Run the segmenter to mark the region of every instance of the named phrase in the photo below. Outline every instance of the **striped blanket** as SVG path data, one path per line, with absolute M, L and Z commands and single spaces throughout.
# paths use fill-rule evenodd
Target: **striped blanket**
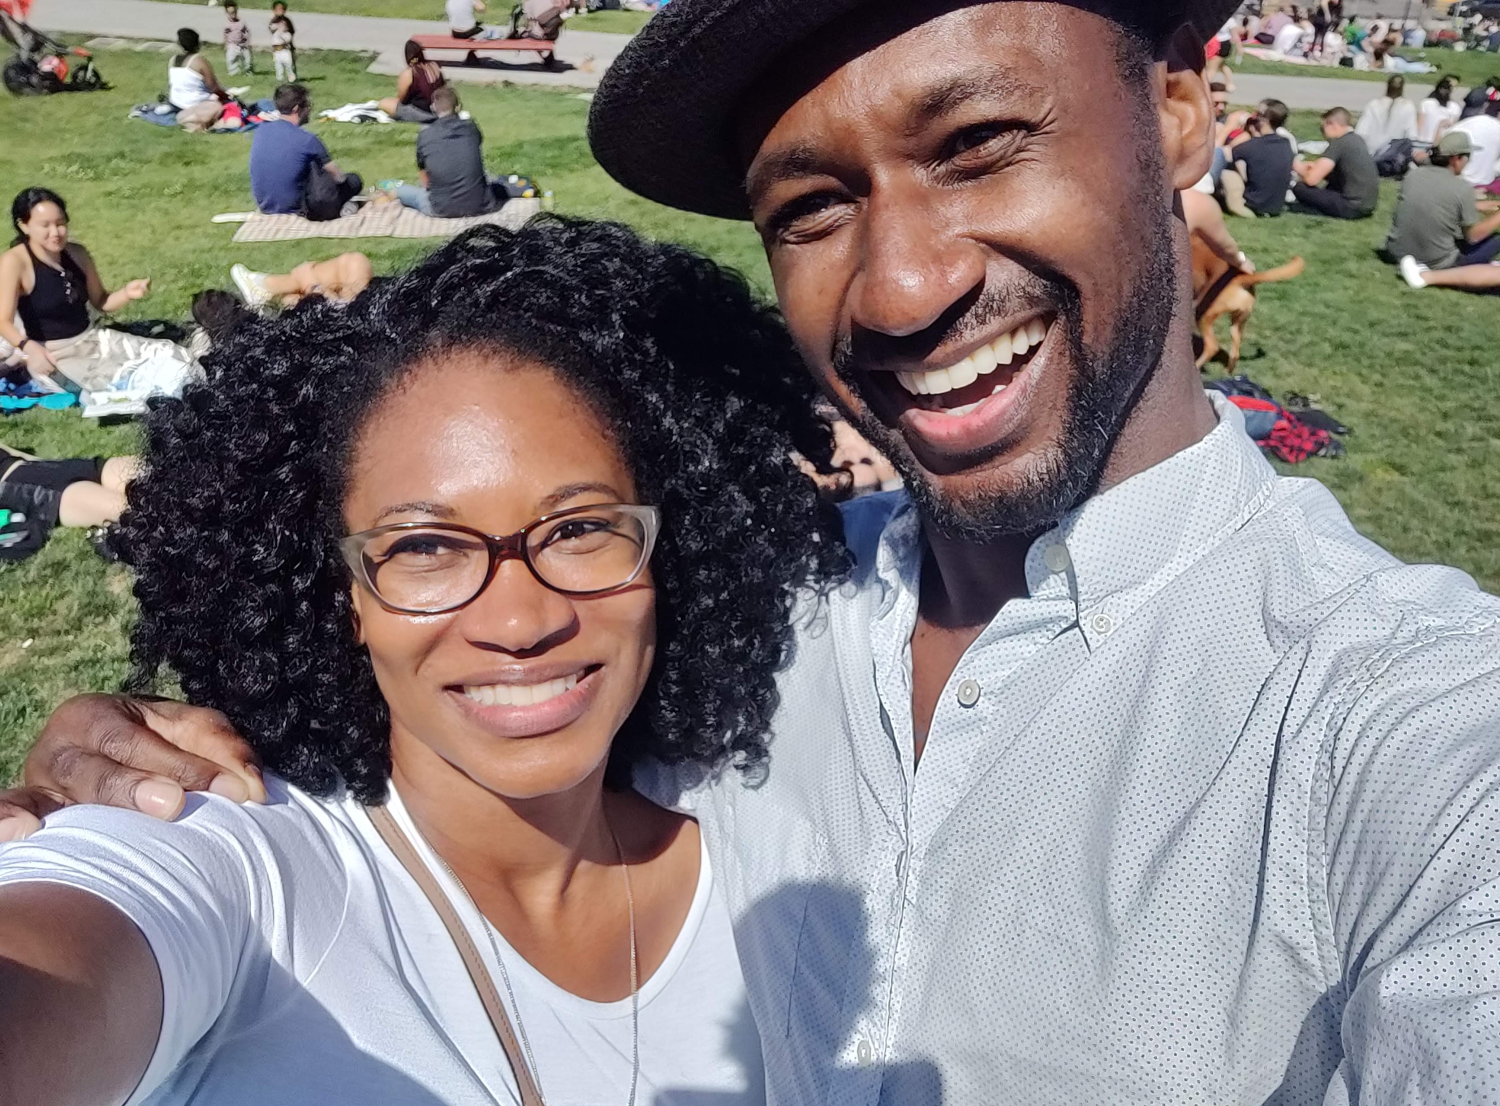
M 427 216 L 396 203 L 368 204 L 357 214 L 328 221 L 314 222 L 297 215 L 276 215 L 254 214 L 241 224 L 231 240 L 236 243 L 270 242 L 309 238 L 328 238 L 343 239 L 373 237 L 419 238 L 450 238 L 471 227 L 482 224 L 495 224 L 516 230 L 541 209 L 538 199 L 511 199 L 498 212 L 467 218 L 440 218 Z

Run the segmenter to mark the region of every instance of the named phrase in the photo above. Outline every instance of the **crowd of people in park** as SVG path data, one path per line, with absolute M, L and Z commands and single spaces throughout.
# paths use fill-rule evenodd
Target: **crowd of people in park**
M 1253 111 L 1231 111 L 1228 87 L 1222 73 L 1210 86 L 1216 115 L 1214 164 L 1194 190 L 1215 197 L 1226 214 L 1242 218 L 1277 217 L 1285 212 L 1345 220 L 1369 219 L 1379 204 L 1382 178 L 1400 178 L 1400 192 L 1384 252 L 1412 288 L 1436 286 L 1482 291 L 1500 288 L 1500 83 L 1499 76 L 1459 97 L 1457 79 L 1443 75 L 1420 101 L 1408 96 L 1405 76 L 1390 76 L 1382 95 L 1367 102 L 1357 116 L 1340 106 L 1321 114 L 1322 140 L 1302 143 L 1286 128 L 1290 110 L 1279 99 L 1262 100 Z
M 1366 127 L 1342 107 L 1322 115 L 1323 144 L 1300 150 L 1275 99 L 1236 120 L 1203 49 L 1236 0 L 913 4 L 866 0 L 673 0 L 606 72 L 590 105 L 588 142 L 603 171 L 642 199 L 755 227 L 777 300 L 705 256 L 612 222 L 544 214 L 517 229 L 477 225 L 389 278 L 356 253 L 274 274 L 234 268 L 239 296 L 204 301 L 204 378 L 145 416 L 141 456 L 38 470 L 35 458 L 0 449 L 0 543 L 15 513 L 107 522 L 138 602 L 128 692 L 77 696 L 56 708 L 0 810 L 0 1101 L 21 1103 L 592 1104 L 1285 1102 L 1486 1105 L 1500 1079 L 1493 969 L 1500 956 L 1500 603 L 1456 568 L 1405 564 L 1362 535 L 1321 483 L 1279 475 L 1250 439 L 1239 407 L 1204 387 L 1193 351 L 1190 234 L 1245 268 L 1215 197 L 1260 217 L 1368 219 L 1391 141 L 1411 142 L 1390 243 L 1435 257 L 1422 281 L 1474 268 L 1496 229 L 1469 176 L 1483 136 L 1441 102 L 1430 145 L 1408 138 L 1400 85 Z M 0 258 L 0 330 L 35 375 L 61 374 L 93 315 L 150 292 L 144 279 L 107 291 L 56 193 L 30 187 L 11 209 L 18 242 Z M 250 176 L 261 209 L 306 213 L 349 201 L 361 185 L 308 130 L 307 88 L 285 81 L 252 144 Z M 423 189 L 400 200 L 433 213 L 495 202 L 478 133 L 451 87 L 424 72 Z M 397 103 L 407 103 L 425 58 L 410 53 Z M 51 493 L 8 507 L 7 482 Z
M 1323 0 L 1302 4 L 1270 0 L 1230 17 L 1210 43 L 1210 76 L 1247 54 L 1264 60 L 1313 64 L 1392 73 L 1431 73 L 1430 63 L 1398 52 L 1404 49 L 1417 52 L 1427 45 L 1447 45 L 1470 50 L 1500 52 L 1500 14 L 1481 8 L 1468 15 L 1457 15 L 1444 20 L 1421 5 L 1416 17 L 1408 10 L 1406 18 L 1372 17 L 1346 17 L 1344 0 Z

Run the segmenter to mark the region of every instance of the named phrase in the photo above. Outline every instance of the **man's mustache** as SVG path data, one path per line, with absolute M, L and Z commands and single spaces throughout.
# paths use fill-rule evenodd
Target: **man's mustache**
M 1077 326 L 1081 300 L 1076 288 L 1063 278 L 1028 272 L 1023 279 L 1008 281 L 1004 287 L 987 288 L 961 300 L 930 327 L 915 335 L 893 336 L 855 327 L 837 336 L 832 355 L 832 366 L 837 377 L 852 389 L 858 390 L 860 371 L 892 364 L 905 368 L 925 360 L 935 349 L 968 345 L 989 334 L 997 322 L 1043 311 Z

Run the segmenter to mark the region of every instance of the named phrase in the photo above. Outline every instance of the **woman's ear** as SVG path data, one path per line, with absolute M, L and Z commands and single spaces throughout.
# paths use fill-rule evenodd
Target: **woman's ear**
M 363 596 L 357 584 L 351 591 L 351 624 L 357 643 L 362 646 L 366 644 L 363 632 L 363 625 L 360 611 Z
M 1211 95 L 1204 74 L 1205 58 L 1203 41 L 1193 28 L 1183 24 L 1165 44 L 1163 59 L 1158 68 L 1161 84 L 1159 95 L 1159 116 L 1165 160 L 1175 190 L 1180 191 L 1197 183 L 1211 168 L 1214 143 L 1214 113 Z

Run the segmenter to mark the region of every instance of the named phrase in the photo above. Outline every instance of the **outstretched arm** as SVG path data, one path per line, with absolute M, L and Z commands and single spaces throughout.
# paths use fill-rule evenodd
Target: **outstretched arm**
M 0 842 L 27 837 L 39 828 L 41 818 L 71 803 L 95 803 L 138 810 L 158 818 L 173 819 L 182 811 L 186 791 L 211 791 L 236 801 L 265 802 L 266 794 L 254 752 L 220 712 L 169 701 L 146 701 L 95 693 L 67 700 L 52 714 L 28 757 L 24 776 L 27 787 L 0 793 Z
M 124 1102 L 136 1087 L 152 1056 L 162 1024 L 162 984 L 156 962 L 142 933 L 123 913 L 99 897 L 79 889 L 45 882 L 0 887 L 0 1102 L 55 1106 L 97 1106 Z
M 70 254 L 82 269 L 85 275 L 90 303 L 99 311 L 108 314 L 119 310 L 129 303 L 145 297 L 149 292 L 149 277 L 131 280 L 115 292 L 109 292 L 104 285 L 91 256 L 85 248 L 77 244 L 71 244 L 67 247 Z

